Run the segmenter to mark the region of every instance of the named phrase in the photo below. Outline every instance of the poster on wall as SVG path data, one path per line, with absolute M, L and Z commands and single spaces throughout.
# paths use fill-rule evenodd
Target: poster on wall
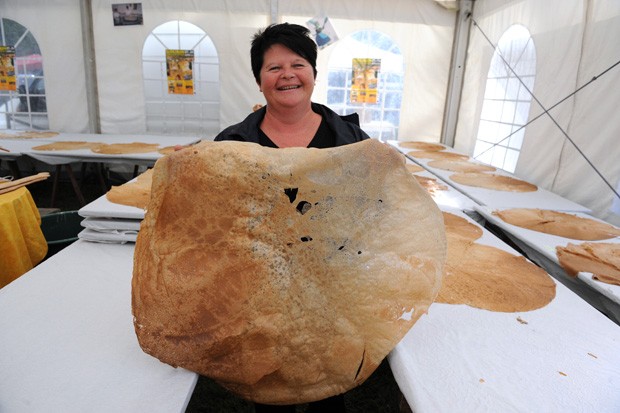
M 15 57 L 15 50 L 14 46 L 0 46 L 0 90 L 9 91 L 16 91 L 16 79 L 14 63 Z
M 377 103 L 377 92 L 378 80 L 381 64 L 381 59 L 365 58 L 353 58 L 352 63 L 352 79 L 350 97 L 350 103 Z
M 308 28 L 310 29 L 311 35 L 315 40 L 319 49 L 322 49 L 335 42 L 339 39 L 328 17 L 324 16 L 318 16 L 306 22 Z
M 142 25 L 143 23 L 142 7 L 141 3 L 120 3 L 118 4 L 112 4 L 112 9 L 114 25 L 115 26 Z
M 194 94 L 193 74 L 192 70 L 194 62 L 194 50 L 182 50 L 166 49 L 166 62 L 168 85 L 168 94 Z

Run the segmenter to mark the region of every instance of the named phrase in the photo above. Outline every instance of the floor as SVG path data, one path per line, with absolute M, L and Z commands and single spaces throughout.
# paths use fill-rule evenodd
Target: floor
M 351 390 L 345 394 L 346 413 L 407 413 L 411 412 L 394 379 L 388 363 L 384 361 L 370 377 L 359 387 Z M 235 396 L 210 379 L 201 376 L 191 397 L 186 412 L 190 413 L 227 412 L 254 413 L 254 405 Z M 52 196 L 55 172 L 52 168 L 52 175 L 49 179 L 28 185 L 29 190 L 42 215 L 60 211 L 75 211 L 80 209 L 82 205 L 72 185 L 67 172 L 63 169 L 58 179 L 56 196 L 52 205 Z M 86 204 L 105 194 L 95 169 L 96 165 L 90 164 L 83 169 L 78 165 L 74 165 L 73 171 Z M 106 170 L 103 175 L 108 189 L 112 185 L 120 185 L 133 177 L 129 175 L 121 175 Z M 0 176 L 11 175 L 10 169 L 3 161 L 0 165 Z M 39 172 L 35 165 L 30 171 L 28 164 L 25 171 L 21 168 L 23 177 Z M 306 405 L 298 405 L 295 413 L 302 413 L 306 411 Z
M 361 385 L 344 394 L 346 413 L 412 413 L 394 380 L 388 361 L 384 360 L 374 373 Z M 201 376 L 187 408 L 186 413 L 206 413 L 229 412 L 250 413 L 254 412 L 253 404 L 232 395 L 212 380 Z M 306 411 L 307 405 L 299 405 L 295 407 L 295 413 L 302 413 Z

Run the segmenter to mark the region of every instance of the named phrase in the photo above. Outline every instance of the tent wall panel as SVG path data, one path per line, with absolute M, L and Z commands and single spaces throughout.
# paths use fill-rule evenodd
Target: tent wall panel
M 568 134 L 607 181 L 616 191 L 620 193 L 620 127 L 617 109 L 620 105 L 620 64 L 575 95 L 575 103 L 568 130 Z M 588 3 L 587 18 L 577 84 L 581 86 L 603 71 L 620 61 L 620 2 L 614 1 L 593 1 Z M 620 201 L 603 180 L 568 141 L 564 141 L 562 154 L 557 172 L 557 177 L 551 190 L 593 208 L 600 217 L 620 226 L 620 208 L 612 209 L 613 203 Z
M 31 31 L 37 41 L 43 56 L 43 67 L 46 80 L 46 96 L 50 129 L 68 132 L 82 132 L 88 130 L 88 116 L 85 77 L 80 8 L 80 0 L 3 0 L 0 4 L 0 17 L 14 20 Z
M 545 108 L 549 108 L 572 93 L 579 87 L 620 59 L 620 44 L 616 40 L 620 35 L 620 3 L 609 0 L 524 1 L 487 0 L 475 2 L 473 18 L 494 44 L 510 25 L 518 23 L 527 27 L 535 43 L 537 58 L 536 79 L 533 93 Z M 610 209 L 616 196 L 583 158 L 549 117 L 544 115 L 527 126 L 516 175 L 592 209 L 595 215 L 616 224 L 620 223 L 620 215 L 614 214 Z M 617 86 L 620 76 L 620 68 L 616 68 L 549 112 L 553 118 L 611 183 L 617 187 L 620 174 L 618 135 L 618 121 L 613 121 L 620 99 Z M 493 50 L 478 28 L 472 27 L 463 93 L 455 142 L 455 149 L 468 153 L 473 153 L 484 93 L 485 82 Z M 533 119 L 545 111 L 539 104 L 532 100 L 529 119 Z
M 166 21 L 183 20 L 202 28 L 214 42 L 220 61 L 221 127 L 237 122 L 250 112 L 253 105 L 262 97 L 251 75 L 249 56 L 249 45 L 252 34 L 260 27 L 266 26 L 269 22 L 270 4 L 268 0 L 256 1 L 226 0 L 202 2 L 187 0 L 174 1 L 152 0 L 142 2 L 144 25 L 113 27 L 111 6 L 117 0 L 94 0 L 93 4 L 95 43 L 97 62 L 102 131 L 109 133 L 143 133 L 146 129 L 141 57 L 144 41 L 153 29 Z M 207 140 L 213 136 L 204 136 Z
M 407 0 L 391 0 L 388 7 L 383 3 L 372 0 L 345 1 L 337 2 L 325 0 L 314 1 L 282 2 L 279 7 L 280 20 L 304 25 L 310 18 L 325 15 L 329 17 L 341 39 L 358 30 L 371 29 L 379 31 L 391 37 L 399 46 L 404 56 L 405 75 L 403 96 L 399 129 L 399 140 L 424 140 L 438 142 L 440 138 L 450 64 L 456 12 L 445 9 L 432 0 L 411 1 Z M 323 103 L 326 99 L 327 80 L 326 76 L 328 61 L 335 48 L 335 44 L 319 51 L 317 84 L 314 97 L 318 101 Z

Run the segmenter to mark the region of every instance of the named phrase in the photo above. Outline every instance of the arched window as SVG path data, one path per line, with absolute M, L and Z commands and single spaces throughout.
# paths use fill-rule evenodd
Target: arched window
M 1 58 L 6 60 L 0 66 L 1 70 L 0 77 L 0 128 L 24 130 L 35 129 L 45 130 L 49 128 L 46 100 L 43 66 L 43 61 L 38 44 L 30 31 L 19 23 L 9 19 L 0 18 L 0 45 L 3 46 Z M 6 45 L 15 49 L 7 49 Z
M 219 130 L 219 108 L 220 104 L 219 89 L 219 61 L 216 49 L 210 37 L 200 28 L 190 23 L 182 21 L 169 21 L 155 28 L 145 41 L 142 54 L 146 112 L 146 121 L 147 131 L 165 134 L 180 134 L 213 137 Z M 193 50 L 193 60 L 191 67 L 193 86 L 193 94 L 181 94 L 169 93 L 166 62 L 166 49 L 175 50 Z
M 403 57 L 399 48 L 389 36 L 374 30 L 362 30 L 351 34 L 337 43 L 328 63 L 327 105 L 339 114 L 347 114 L 356 111 L 360 116 L 360 122 L 362 127 L 371 137 L 383 140 L 398 138 L 398 129 L 400 122 L 400 111 L 403 89 L 404 65 Z M 381 60 L 376 81 L 377 103 L 359 103 L 351 101 L 351 92 L 355 70 L 352 63 L 354 59 Z
M 501 37 L 492 58 L 488 74 L 476 143 L 473 154 L 474 158 L 512 173 L 516 167 L 525 131 L 522 126 L 527 123 L 532 96 L 528 91 L 532 91 L 534 86 L 536 67 L 536 53 L 534 44 L 529 32 L 523 25 L 512 25 Z

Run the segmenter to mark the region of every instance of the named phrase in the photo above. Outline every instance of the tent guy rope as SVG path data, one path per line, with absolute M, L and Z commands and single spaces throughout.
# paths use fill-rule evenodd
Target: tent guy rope
M 596 167 L 553 117 L 549 111 L 557 106 L 590 84 L 615 67 L 620 64 L 620 60 L 593 78 L 588 82 L 549 108 L 546 108 L 527 86 L 506 60 L 502 54 L 500 49 L 492 42 L 473 17 L 472 22 L 486 40 L 498 53 L 498 55 L 506 66 L 536 102 L 543 110 L 543 112 L 513 132 L 478 155 L 479 156 L 507 139 L 519 130 L 530 124 L 534 121 L 546 114 L 557 127 L 565 137 L 612 191 L 619 200 L 620 195 L 611 184 Z

